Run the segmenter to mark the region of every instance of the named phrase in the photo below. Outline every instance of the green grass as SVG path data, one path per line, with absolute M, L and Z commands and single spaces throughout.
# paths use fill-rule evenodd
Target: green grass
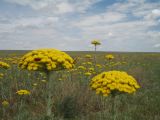
M 160 120 L 160 53 L 112 53 L 115 57 L 112 64 L 118 63 L 118 65 L 102 68 L 104 69 L 97 69 L 97 74 L 103 71 L 116 70 L 125 71 L 135 77 L 141 87 L 134 95 L 128 95 L 124 94 L 116 97 L 116 120 Z M 56 120 L 62 120 L 66 119 L 77 120 L 112 120 L 111 108 L 111 104 L 112 100 L 110 96 L 108 97 L 97 96 L 94 91 L 90 91 L 88 84 L 89 80 L 94 76 L 88 77 L 80 74 L 76 71 L 69 72 L 66 70 L 57 72 L 52 83 L 53 106 L 52 111 L 55 116 L 51 119 Z M 9 102 L 9 106 L 5 107 L 0 104 L 0 117 L 3 120 L 45 120 L 46 98 L 46 83 L 41 82 L 41 80 L 45 79 L 45 74 L 42 75 L 38 72 L 30 72 L 23 70 L 19 70 L 16 64 L 11 64 L 11 69 L 7 70 L 0 70 L 0 73 L 4 73 L 4 77 L 0 81 L 0 102 L 1 104 L 3 100 L 7 100 Z M 4 61 L 10 63 L 11 61 L 5 58 L 12 58 L 15 56 L 20 56 L 29 51 L 0 51 L 0 57 Z M 94 52 L 66 52 L 74 58 L 80 57 L 81 59 L 76 60 L 76 66 L 80 65 L 87 60 L 83 57 L 87 54 L 94 55 Z M 96 52 L 96 58 L 97 64 L 105 65 L 104 55 L 109 54 L 106 52 Z M 31 91 L 31 95 L 23 97 L 17 96 L 16 91 L 20 89 L 26 89 Z M 37 87 L 32 85 L 37 82 Z M 57 80 L 62 77 L 65 80 Z

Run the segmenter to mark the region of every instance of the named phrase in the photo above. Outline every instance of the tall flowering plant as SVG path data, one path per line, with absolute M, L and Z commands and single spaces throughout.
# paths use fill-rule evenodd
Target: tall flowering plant
M 52 113 L 51 114 L 52 103 L 51 86 L 52 81 L 51 74 L 55 71 L 66 69 L 71 69 L 73 66 L 74 61 L 69 55 L 64 52 L 54 49 L 37 49 L 39 50 L 34 50 L 28 53 L 22 57 L 19 63 L 19 67 L 22 69 L 26 69 L 30 71 L 32 70 L 35 71 L 42 71 L 46 73 L 46 76 L 48 80 L 47 86 L 48 90 L 47 89 L 48 95 L 47 100 L 47 104 L 46 115 L 50 117 Z
M 95 40 L 91 41 L 91 44 L 93 44 L 95 48 L 95 52 L 97 48 L 97 45 L 101 45 L 100 41 L 98 40 Z
M 6 69 L 10 68 L 10 65 L 4 62 L 0 61 L 0 68 Z
M 113 99 L 111 100 L 113 101 L 112 104 L 112 109 L 113 119 L 115 120 L 115 112 L 114 108 L 115 110 L 114 104 L 116 103 L 114 103 L 116 95 L 122 93 L 120 94 L 125 93 L 131 94 L 135 93 L 138 88 L 140 88 L 139 84 L 137 82 L 134 77 L 131 77 L 133 76 L 127 74 L 126 72 L 120 71 L 110 71 L 108 72 L 101 72 L 103 73 L 96 75 L 98 76 L 93 77 L 90 83 L 90 88 L 91 86 L 92 90 L 96 91 L 96 94 L 101 94 L 99 95 L 107 96 L 111 95 Z

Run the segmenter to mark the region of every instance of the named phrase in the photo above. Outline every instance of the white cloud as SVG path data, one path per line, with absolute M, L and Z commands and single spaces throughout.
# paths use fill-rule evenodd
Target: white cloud
M 154 47 L 156 48 L 160 48 L 160 44 L 155 44 Z
M 57 5 L 58 11 L 60 13 L 64 13 L 73 12 L 74 10 L 74 8 L 71 4 L 63 2 L 64 3 L 61 3 Z
M 58 14 L 74 12 L 82 12 L 82 13 L 94 4 L 99 1 L 102 1 L 100 0 L 3 0 L 11 3 L 13 3 L 18 4 L 24 6 L 29 6 L 35 10 L 39 10 L 40 12 L 40 10 L 46 12 L 46 11 L 52 14 L 55 13 L 53 14 Z
M 160 31 L 156 29 L 160 24 L 158 19 L 160 10 L 159 9 L 160 3 L 148 3 L 143 0 L 129 0 L 126 2 L 118 2 L 114 4 L 107 7 L 103 12 L 91 13 L 87 13 L 87 9 L 100 0 L 81 0 L 83 1 L 75 0 L 16 0 L 6 0 L 6 1 L 24 6 L 29 6 L 35 10 L 38 14 L 35 16 L 33 15 L 29 17 L 18 17 L 13 19 L 8 22 L 4 22 L 5 20 L 0 21 L 0 40 L 2 41 L 0 47 L 2 49 L 9 48 L 8 42 L 13 45 L 11 46 L 16 46 L 15 49 L 19 48 L 20 49 L 35 49 L 41 47 L 53 47 L 58 48 L 62 50 L 92 50 L 92 46 L 90 46 L 90 41 L 93 39 L 100 39 L 103 44 L 97 49 L 100 50 L 141 51 L 157 51 L 159 46 Z M 73 14 L 66 14 L 68 13 L 74 13 L 78 17 L 70 16 Z M 13 40 L 10 42 L 8 41 Z
M 125 19 L 126 15 L 124 14 L 123 14 L 116 12 L 104 12 L 106 13 L 97 14 L 99 15 L 88 16 L 84 18 L 83 18 L 77 22 L 76 23 L 72 23 L 76 26 L 92 26 L 100 24 L 104 24 L 102 25 L 109 23 L 117 22 Z
M 27 27 L 30 26 L 40 27 L 46 25 L 51 25 L 58 21 L 59 18 L 57 17 L 31 17 L 29 18 L 23 18 L 16 20 L 14 24 L 17 26 Z

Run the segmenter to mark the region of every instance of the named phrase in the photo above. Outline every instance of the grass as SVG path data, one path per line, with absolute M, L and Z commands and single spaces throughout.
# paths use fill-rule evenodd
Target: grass
M 96 72 L 97 74 L 103 71 L 116 70 L 126 71 L 133 76 L 134 76 L 141 86 L 141 88 L 133 95 L 120 95 L 116 97 L 116 120 L 159 120 L 160 118 L 160 64 L 160 53 L 111 53 L 116 57 L 109 66 L 102 69 L 97 68 Z M 0 57 L 2 61 L 5 61 L 11 64 L 11 69 L 5 71 L 0 69 L 0 73 L 4 73 L 4 77 L 0 81 L 0 102 L 1 104 L 3 100 L 7 100 L 10 105 L 5 107 L 0 104 L 0 117 L 3 120 L 43 120 L 48 119 L 45 117 L 46 105 L 46 83 L 41 81 L 46 79 L 45 74 L 38 72 L 30 72 L 23 70 L 23 71 L 18 69 L 17 64 L 12 64 L 12 61 L 16 60 L 15 56 L 19 57 L 28 51 L 0 51 Z M 112 100 L 110 96 L 105 98 L 105 97 L 95 95 L 94 91 L 90 91 L 88 84 L 89 80 L 94 76 L 88 77 L 83 75 L 83 73 L 79 74 L 79 71 L 65 71 L 56 72 L 56 76 L 53 76 L 52 88 L 51 92 L 53 96 L 52 103 L 53 101 L 53 106 L 52 111 L 54 114 L 53 120 L 62 120 L 66 119 L 77 120 L 112 120 L 111 108 L 111 104 Z M 87 60 L 83 57 L 87 54 L 92 54 L 93 56 L 94 52 L 67 52 L 74 58 L 80 57 L 76 61 L 76 67 L 87 61 L 93 61 L 91 60 Z M 96 52 L 96 58 L 97 64 L 105 65 L 104 55 L 109 54 L 106 52 Z M 26 89 L 31 91 L 31 95 L 22 97 L 16 95 L 16 91 L 20 89 Z M 37 86 L 33 86 L 36 82 Z M 59 80 L 60 77 L 63 80 Z M 11 60 L 7 58 L 12 58 Z

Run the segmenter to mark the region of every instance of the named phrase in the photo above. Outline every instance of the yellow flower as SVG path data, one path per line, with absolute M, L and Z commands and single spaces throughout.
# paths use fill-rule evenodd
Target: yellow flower
M 102 65 L 98 64 L 96 64 L 96 67 L 102 68 Z
M 101 45 L 100 41 L 98 40 L 94 40 L 90 42 L 92 43 L 90 44 L 97 45 Z
M 1 78 L 5 75 L 3 73 L 0 73 L 0 78 Z
M 96 91 L 96 94 L 102 94 L 103 96 L 107 96 L 114 91 L 122 92 L 124 93 L 128 93 L 130 94 L 136 92 L 137 89 L 140 88 L 140 87 L 137 82 L 133 77 L 129 75 L 125 72 L 121 71 L 110 71 L 108 72 L 101 72 L 103 73 L 96 75 L 98 76 L 93 77 L 90 83 L 91 88 Z
M 34 82 L 33 86 L 37 86 L 39 84 L 35 83 Z
M 10 68 L 10 65 L 4 62 L 0 61 L 0 68 L 2 68 L 6 69 Z
M 91 76 L 91 73 L 90 72 L 86 72 L 85 75 L 87 76 Z
M 5 107 L 9 105 L 9 102 L 5 100 L 2 102 L 3 107 L 4 106 Z
M 48 81 L 44 80 L 41 80 L 41 82 L 46 83 Z
M 114 56 L 111 54 L 109 54 L 104 57 L 109 60 L 114 59 Z
M 68 69 L 73 68 L 73 65 L 74 61 L 69 55 L 64 52 L 54 49 L 37 49 L 39 50 L 34 50 L 28 53 L 22 57 L 19 63 L 19 67 L 23 69 L 33 70 L 36 71 L 36 70 L 41 71 L 45 70 L 50 71 L 55 70 Z
M 86 70 L 87 69 L 83 66 L 78 66 L 78 69 L 82 70 Z
M 87 58 L 91 58 L 92 56 L 88 54 L 84 56 Z
M 64 79 L 60 78 L 57 80 L 61 80 L 60 81 Z
M 85 64 L 92 65 L 92 62 L 88 62 Z
M 89 68 L 89 71 L 92 72 L 94 71 L 94 68 Z
M 18 95 L 30 95 L 30 91 L 26 90 L 20 90 L 16 92 Z

